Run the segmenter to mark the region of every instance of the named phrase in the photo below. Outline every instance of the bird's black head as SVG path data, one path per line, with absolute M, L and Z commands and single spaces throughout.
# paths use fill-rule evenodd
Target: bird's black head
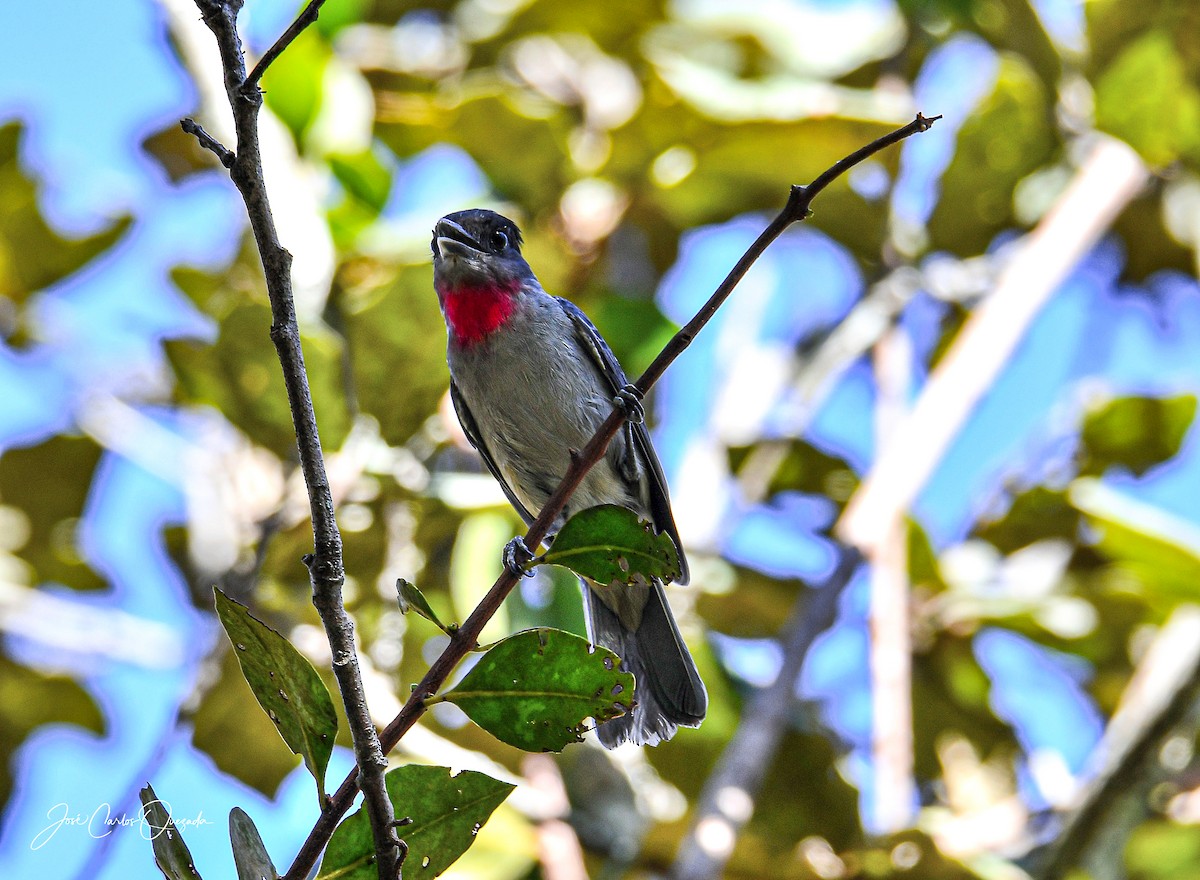
M 449 214 L 438 221 L 433 231 L 432 248 L 436 284 L 439 290 L 481 286 L 506 285 L 533 277 L 532 271 L 521 254 L 522 235 L 513 221 L 493 211 L 485 209 L 470 209 Z

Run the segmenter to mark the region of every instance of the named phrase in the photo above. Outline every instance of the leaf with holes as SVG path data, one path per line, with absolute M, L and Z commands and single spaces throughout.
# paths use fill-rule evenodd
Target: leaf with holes
M 143 806 L 143 818 L 146 824 L 145 832 L 150 834 L 156 865 L 167 880 L 200 880 L 200 875 L 196 870 L 189 850 L 171 819 L 170 805 L 159 800 L 152 787 L 148 784 L 138 793 Z
M 570 518 L 558 533 L 548 551 L 538 562 L 562 565 L 601 584 L 630 583 L 639 575 L 667 582 L 682 576 L 678 551 L 669 535 L 657 532 L 652 524 L 641 519 L 632 511 L 616 505 L 601 505 L 581 511 Z
M 240 807 L 234 807 L 229 814 L 229 830 L 238 880 L 277 880 L 278 874 L 266 850 L 259 833 L 252 819 Z
M 590 645 L 586 640 L 565 631 L 543 628 L 523 631 L 494 645 L 478 662 L 454 689 L 438 698 L 458 705 L 474 722 L 505 743 L 527 751 L 561 751 L 568 743 L 580 741 L 586 718 L 594 718 L 598 723 L 631 711 L 634 676 L 620 669 L 620 659 L 607 649 Z
M 311 664 L 280 634 L 252 616 L 246 608 L 225 596 L 220 590 L 214 590 L 216 610 L 233 646 L 244 676 L 256 698 L 291 750 L 301 756 L 317 783 L 319 802 L 323 804 L 325 774 L 337 729 L 337 719 L 329 691 Z
M 480 828 L 516 786 L 474 771 L 463 771 L 453 776 L 447 767 L 405 765 L 385 774 L 385 785 L 397 817 L 412 822 L 397 828 L 397 834 L 409 847 L 402 871 L 405 878 L 432 878 L 443 872 L 472 845 Z M 372 834 L 367 816 L 361 809 L 345 819 L 333 833 L 323 858 L 316 880 L 377 880 Z

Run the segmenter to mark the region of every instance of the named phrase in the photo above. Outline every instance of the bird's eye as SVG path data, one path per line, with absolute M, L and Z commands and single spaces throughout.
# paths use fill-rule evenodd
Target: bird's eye
M 491 234 L 491 244 L 494 251 L 499 252 L 506 248 L 509 244 L 508 236 L 503 231 L 497 230 Z

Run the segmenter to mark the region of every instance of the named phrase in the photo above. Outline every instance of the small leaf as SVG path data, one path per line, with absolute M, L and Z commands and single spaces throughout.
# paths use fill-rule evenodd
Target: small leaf
M 1086 415 L 1081 436 L 1086 459 L 1080 473 L 1087 475 L 1099 475 L 1113 465 L 1122 466 L 1139 476 L 1176 455 L 1196 414 L 1197 399 L 1189 394 L 1171 398 L 1129 397 L 1115 399 Z
M 528 751 L 561 751 L 568 743 L 580 741 L 586 718 L 594 718 L 598 723 L 631 711 L 634 682 L 633 675 L 620 669 L 620 658 L 603 647 L 593 647 L 584 639 L 564 631 L 544 628 L 524 631 L 502 641 L 485 654 L 456 687 L 441 698 L 459 706 L 474 722 L 507 744 Z
M 337 719 L 329 691 L 311 664 L 280 634 L 252 616 L 245 607 L 229 599 L 219 590 L 214 590 L 216 610 L 233 645 L 244 676 L 260 705 L 275 724 L 284 740 L 294 753 L 300 755 L 317 782 L 319 802 L 323 802 L 325 774 L 337 729 Z
M 632 511 L 616 505 L 602 505 L 581 511 L 570 518 L 556 536 L 549 550 L 539 562 L 562 565 L 605 586 L 617 582 L 630 584 L 639 576 L 658 579 L 664 582 L 676 579 L 681 575 L 678 551 L 669 535 L 656 532 L 652 524 L 642 520 Z
M 400 610 L 404 613 L 412 611 L 436 625 L 444 632 L 451 635 L 452 629 L 445 624 L 441 622 L 423 594 L 415 585 L 402 578 L 398 578 L 396 582 Z
M 167 880 L 199 880 L 200 876 L 196 870 L 189 850 L 171 819 L 169 807 L 159 800 L 152 787 L 148 784 L 138 793 L 143 806 L 143 817 L 150 835 L 156 864 Z
M 259 833 L 251 818 L 240 807 L 234 807 L 229 814 L 229 828 L 232 847 L 239 880 L 277 880 L 278 874 L 266 850 Z
M 411 824 L 397 827 L 397 834 L 409 847 L 403 870 L 404 878 L 432 878 L 443 872 L 472 845 L 478 831 L 497 807 L 504 801 L 515 786 L 474 771 L 463 771 L 453 777 L 446 767 L 405 765 L 385 774 L 385 784 L 397 817 L 412 819 Z M 371 829 L 364 811 L 360 809 L 342 822 L 332 835 L 316 880 L 377 880 Z

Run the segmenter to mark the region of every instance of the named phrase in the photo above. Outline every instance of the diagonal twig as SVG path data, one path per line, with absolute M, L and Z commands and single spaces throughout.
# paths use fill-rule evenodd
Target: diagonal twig
M 301 345 L 291 283 L 292 256 L 280 243 L 264 182 L 257 116 L 262 104 L 261 91 L 246 76 L 245 58 L 237 31 L 237 17 L 242 0 L 196 0 L 204 21 L 215 36 L 222 64 L 226 93 L 233 112 L 238 147 L 229 162 L 219 153 L 244 201 L 263 266 L 272 314 L 271 336 L 279 357 L 296 435 L 300 464 L 308 491 L 314 538 L 314 552 L 304 558 L 313 588 L 313 602 L 323 622 L 333 657 L 333 667 L 352 734 L 356 761 L 355 783 L 361 787 L 372 831 L 379 880 L 397 880 L 403 850 L 394 829 L 394 812 L 383 782 L 387 761 L 367 706 L 354 640 L 354 625 L 343 604 L 344 572 L 341 537 L 336 521 Z M 313 1 L 257 67 L 258 75 L 314 19 L 321 2 Z M 209 138 L 200 142 L 209 149 L 216 141 Z
M 882 137 L 832 166 L 808 186 L 793 186 L 783 209 L 758 237 L 695 316 L 676 333 L 635 384 L 644 395 L 714 315 L 762 252 L 790 225 L 807 217 L 812 200 L 840 174 L 894 143 L 928 129 L 938 117 L 929 118 L 919 115 L 910 123 Z M 390 751 L 425 711 L 425 699 L 434 695 L 460 661 L 476 646 L 479 634 L 517 582 L 518 576 L 506 568 L 427 672 L 400 711 L 379 736 L 384 749 Z M 532 548 L 538 547 L 588 471 L 603 458 L 607 447 L 624 422 L 624 410 L 616 406 L 583 449 L 573 454 L 566 475 L 526 533 L 525 544 Z M 303 880 L 308 874 L 340 819 L 353 801 L 357 786 L 353 773 L 345 779 L 314 826 L 283 880 Z
M 261 58 L 244 81 L 243 90 L 255 89 L 268 68 L 291 44 L 304 30 L 316 21 L 325 0 L 311 0 L 292 23 Z

